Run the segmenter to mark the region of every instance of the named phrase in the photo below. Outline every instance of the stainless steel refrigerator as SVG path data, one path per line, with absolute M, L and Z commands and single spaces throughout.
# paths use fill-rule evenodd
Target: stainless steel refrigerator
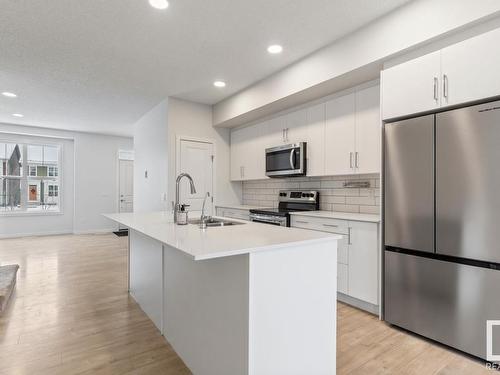
M 481 358 L 487 358 L 487 320 L 500 320 L 500 100 L 387 124 L 384 128 L 384 319 L 388 322 Z M 500 354 L 500 327 L 492 326 L 492 354 Z

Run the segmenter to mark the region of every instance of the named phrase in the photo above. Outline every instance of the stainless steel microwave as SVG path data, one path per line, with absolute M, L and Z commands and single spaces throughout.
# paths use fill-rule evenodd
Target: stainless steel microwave
M 283 177 L 302 176 L 306 175 L 306 164 L 307 160 L 306 155 L 307 151 L 306 142 L 299 142 L 301 143 L 290 144 L 266 149 L 266 176 L 271 177 Z

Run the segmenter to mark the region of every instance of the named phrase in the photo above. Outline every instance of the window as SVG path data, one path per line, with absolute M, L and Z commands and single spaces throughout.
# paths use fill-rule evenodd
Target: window
M 60 183 L 59 179 L 60 157 L 60 146 L 44 144 L 24 144 L 0 141 L 0 214 L 11 212 L 58 212 L 60 208 Z
M 49 166 L 48 169 L 48 176 L 51 177 L 57 177 L 58 175 L 58 167 L 54 166 Z
M 57 197 L 58 195 L 58 186 L 56 185 L 48 185 L 48 196 L 51 197 Z

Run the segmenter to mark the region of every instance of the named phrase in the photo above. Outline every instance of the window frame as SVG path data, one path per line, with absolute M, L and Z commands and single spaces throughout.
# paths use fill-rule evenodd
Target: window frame
M 26 136 L 10 133 L 0 134 L 0 143 L 11 143 L 19 145 L 21 149 L 23 163 L 21 171 L 21 176 L 0 176 L 0 178 L 13 179 L 21 179 L 21 209 L 10 211 L 0 211 L 0 217 L 17 216 L 51 216 L 64 215 L 64 197 L 60 193 L 64 191 L 63 184 L 63 176 L 64 172 L 62 167 L 64 164 L 64 144 L 51 139 L 50 137 Z M 57 197 L 59 201 L 58 210 L 53 210 L 29 211 L 29 180 L 46 181 L 55 180 L 58 187 L 58 193 Z M 59 152 L 58 155 L 58 161 L 55 166 L 58 172 L 56 176 L 48 176 L 48 165 L 47 168 L 47 176 L 29 176 L 30 168 L 27 157 L 28 151 L 28 145 L 40 146 L 57 147 Z M 35 170 L 37 170 L 37 166 L 34 164 Z

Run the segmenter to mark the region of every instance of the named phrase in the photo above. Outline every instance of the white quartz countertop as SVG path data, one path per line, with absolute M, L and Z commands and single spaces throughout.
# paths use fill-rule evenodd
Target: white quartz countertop
M 381 221 L 380 215 L 374 214 L 366 214 L 354 213 L 338 212 L 322 210 L 316 211 L 309 211 L 293 212 L 289 214 L 295 215 L 311 217 L 326 218 L 356 221 L 373 222 L 377 223 Z
M 132 213 L 108 214 L 104 216 L 124 226 L 141 233 L 160 242 L 183 251 L 195 260 L 202 260 L 272 250 L 307 243 L 339 240 L 343 236 L 294 228 L 281 227 L 265 224 L 240 221 L 245 224 L 221 227 L 210 227 L 203 230 L 197 225 L 192 224 L 184 225 L 174 225 L 172 214 L 165 212 L 153 212 L 151 213 Z

